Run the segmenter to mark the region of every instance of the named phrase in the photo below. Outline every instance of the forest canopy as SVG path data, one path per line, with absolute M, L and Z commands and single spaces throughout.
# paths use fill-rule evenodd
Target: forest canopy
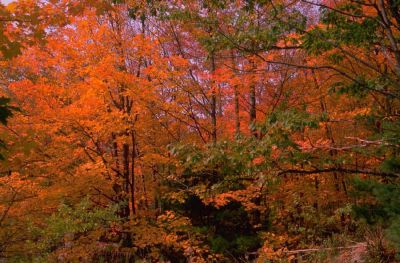
M 400 260 L 400 2 L 391 0 L 29 0 L 18 0 L 0 6 L 0 262 L 396 262 Z

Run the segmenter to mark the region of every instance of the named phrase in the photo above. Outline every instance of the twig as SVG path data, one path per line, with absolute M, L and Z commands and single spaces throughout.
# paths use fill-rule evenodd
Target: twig
M 345 247 L 338 247 L 322 248 L 308 249 L 304 249 L 288 251 L 284 251 L 283 253 L 288 254 L 295 254 L 307 252 L 314 252 L 330 250 L 339 250 L 357 248 L 361 247 L 365 247 L 368 245 L 364 243 L 358 243 L 357 245 Z

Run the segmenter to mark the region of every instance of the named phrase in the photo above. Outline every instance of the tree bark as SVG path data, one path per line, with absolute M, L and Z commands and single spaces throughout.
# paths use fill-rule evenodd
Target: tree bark
M 215 84 L 213 81 L 211 84 L 211 104 L 210 102 L 211 110 L 211 116 L 212 132 L 211 130 L 212 142 L 214 144 L 216 144 L 217 140 L 217 127 L 216 104 L 216 89 Z M 215 63 L 215 57 L 214 52 L 211 52 L 211 73 L 214 73 L 216 68 Z
M 239 98 L 239 94 L 237 84 L 233 85 L 234 93 L 234 103 L 235 113 L 234 117 L 235 121 L 235 136 L 238 137 L 240 136 L 240 118 L 239 113 L 240 115 Z M 232 66 L 232 67 L 234 74 L 237 74 L 236 69 L 236 64 L 233 51 L 231 52 Z
M 257 137 L 257 132 L 255 127 L 256 121 L 256 90 L 255 83 L 252 81 L 251 80 L 249 92 L 250 107 L 249 116 L 250 130 L 253 135 L 253 136 Z M 251 62 L 253 70 L 255 67 L 254 62 Z

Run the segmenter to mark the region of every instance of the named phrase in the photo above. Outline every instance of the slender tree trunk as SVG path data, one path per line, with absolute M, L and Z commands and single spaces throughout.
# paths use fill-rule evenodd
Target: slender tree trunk
M 212 88 L 211 97 L 211 117 L 212 129 L 211 133 L 212 137 L 212 143 L 215 144 L 216 144 L 217 140 L 217 126 L 216 103 L 216 90 L 215 83 L 212 83 L 211 90 Z M 213 52 L 209 55 L 211 55 L 211 72 L 214 73 L 216 68 L 215 63 L 215 59 L 214 52 Z
M 240 135 L 240 116 L 239 99 L 239 94 L 237 86 L 235 84 L 234 90 L 234 94 L 235 112 L 235 131 L 236 137 L 239 137 Z
M 120 168 L 118 145 L 116 141 L 116 136 L 113 132 L 112 134 L 113 144 L 113 154 L 115 161 L 115 174 L 116 178 L 121 178 L 122 174 Z M 115 199 L 117 203 L 124 201 L 124 188 L 119 182 L 119 180 L 114 180 L 112 187 L 116 195 L 116 199 Z M 125 217 L 126 213 L 126 209 L 127 208 L 123 207 L 119 209 L 118 214 L 121 217 Z
M 142 181 L 142 187 L 144 202 L 144 206 L 148 211 L 149 207 L 149 204 L 147 196 L 147 189 L 145 179 L 144 172 L 143 174 L 144 170 L 142 167 L 141 179 Z
M 132 144 L 132 148 L 131 159 L 132 157 L 131 164 L 131 180 L 130 184 L 131 196 L 131 206 L 132 215 L 135 215 L 136 213 L 135 202 L 135 168 L 136 150 L 136 141 L 135 132 L 132 128 L 131 135 Z
M 256 85 L 252 84 L 250 86 L 250 95 L 249 93 L 250 101 L 250 113 L 249 111 L 250 123 L 251 131 L 254 136 L 257 136 L 254 126 L 256 123 L 256 101 L 255 86 Z
M 129 188 L 130 183 L 129 160 L 129 144 L 125 144 L 127 143 L 123 144 L 123 166 L 124 174 L 123 172 L 124 178 L 124 188 L 125 194 L 124 198 L 127 203 L 123 206 L 125 206 L 125 216 L 128 217 L 129 217 L 130 213 L 129 206 L 129 201 L 128 203 L 129 198 L 130 186 Z
M 250 126 L 250 130 L 253 135 L 253 136 L 257 137 L 257 132 L 255 128 L 256 120 L 256 92 L 255 83 L 252 81 L 250 85 L 249 96 L 250 104 L 249 119 Z M 254 69 L 255 67 L 255 66 L 253 62 L 251 62 L 253 66 Z
M 221 119 L 223 116 L 223 98 L 220 85 L 218 85 L 218 115 Z
M 235 117 L 234 115 L 235 123 L 235 136 L 238 137 L 240 136 L 240 118 L 239 113 L 240 115 L 239 100 L 239 94 L 237 85 L 236 84 L 233 86 L 234 92 L 234 99 Z M 235 75 L 236 73 L 236 64 L 233 51 L 231 52 L 232 64 L 232 68 L 234 72 Z
M 320 184 L 319 180 L 318 175 L 315 175 L 314 179 L 314 183 L 315 187 L 316 195 L 317 198 L 315 199 L 314 206 L 317 211 L 318 217 L 319 215 L 319 202 L 318 204 L 319 197 L 318 199 L 319 193 L 319 184 Z

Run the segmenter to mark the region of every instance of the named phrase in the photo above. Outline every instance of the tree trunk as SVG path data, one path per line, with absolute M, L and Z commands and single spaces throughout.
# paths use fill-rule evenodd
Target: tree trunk
M 214 144 L 216 144 L 217 140 L 217 127 L 216 104 L 216 89 L 215 84 L 216 83 L 212 82 L 211 87 L 212 90 L 211 95 L 211 114 L 212 132 L 211 130 L 212 142 Z M 216 68 L 215 63 L 214 51 L 211 54 L 211 72 L 214 73 Z
M 132 148 L 131 157 L 131 179 L 130 183 L 131 205 L 131 209 L 132 215 L 135 215 L 136 211 L 135 206 L 135 170 L 134 172 L 135 167 L 136 149 L 136 140 L 134 130 L 132 130 L 131 133 Z
M 240 118 L 239 113 L 240 115 L 239 100 L 239 94 L 237 85 L 236 84 L 233 86 L 234 92 L 234 99 L 235 117 L 234 115 L 235 123 L 235 136 L 238 137 L 240 136 Z M 231 53 L 232 63 L 232 67 L 234 74 L 238 73 L 236 71 L 236 64 L 233 51 Z
M 256 92 L 255 83 L 252 81 L 250 85 L 249 96 L 250 104 L 249 119 L 250 126 L 250 130 L 253 135 L 253 136 L 257 137 L 257 132 L 255 127 L 256 121 Z M 253 62 L 251 62 L 254 70 L 255 66 Z
M 130 182 L 129 162 L 129 144 L 125 144 L 127 143 L 123 144 L 123 170 L 124 170 L 123 174 L 124 178 L 124 191 L 125 193 L 124 200 L 126 203 L 125 205 L 124 203 L 125 217 L 129 217 L 130 213 L 129 204 L 129 198 L 130 186 L 129 188 Z

